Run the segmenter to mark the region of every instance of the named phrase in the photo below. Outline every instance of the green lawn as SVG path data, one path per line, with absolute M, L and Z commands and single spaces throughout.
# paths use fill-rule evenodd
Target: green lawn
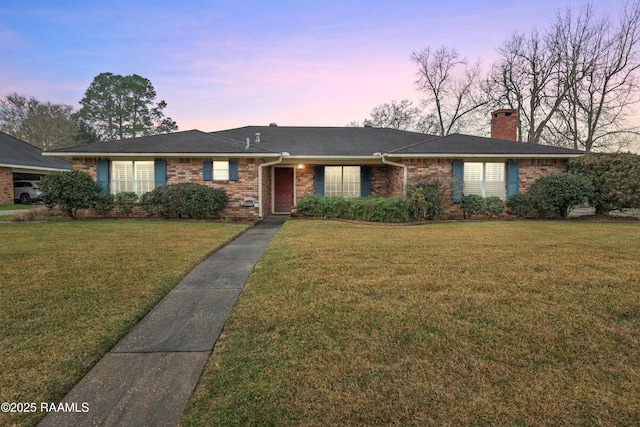
M 210 253 L 244 230 L 246 225 L 199 222 L 156 221 L 68 221 L 70 222 L 0 224 L 0 366 L 0 402 L 55 402 L 78 381 L 99 358 L 110 348 L 192 268 Z M 42 414 L 20 415 L 0 413 L 0 425 L 32 425 Z
M 323 221 L 296 220 L 287 222 L 264 253 L 236 305 L 184 415 L 182 425 L 272 425 L 283 426 L 368 425 L 568 425 L 640 426 L 640 224 L 607 224 L 572 222 L 530 221 L 442 223 L 419 226 L 369 226 Z
M 12 204 L 8 204 L 4 205 L 0 204 L 0 211 L 7 210 L 18 210 L 29 209 L 33 208 L 33 205 Z

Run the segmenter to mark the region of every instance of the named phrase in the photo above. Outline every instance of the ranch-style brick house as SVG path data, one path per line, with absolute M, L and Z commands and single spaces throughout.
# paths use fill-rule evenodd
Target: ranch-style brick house
M 517 116 L 515 110 L 498 110 L 492 113 L 490 138 L 457 134 L 437 136 L 390 129 L 366 127 L 314 127 L 250 126 L 208 133 L 194 130 L 100 143 L 50 151 L 44 155 L 70 158 L 74 169 L 85 171 L 100 184 L 105 192 L 133 191 L 142 194 L 158 186 L 174 183 L 191 182 L 225 189 L 229 197 L 229 203 L 221 217 L 254 220 L 274 214 L 289 213 L 302 197 L 313 194 L 342 197 L 402 195 L 411 179 L 423 175 L 464 180 L 464 194 L 496 195 L 505 200 L 513 194 L 524 192 L 538 177 L 565 171 L 569 159 L 582 155 L 582 151 L 543 145 L 516 142 Z M 455 218 L 462 215 L 455 203 L 460 194 L 452 194 L 449 216 Z

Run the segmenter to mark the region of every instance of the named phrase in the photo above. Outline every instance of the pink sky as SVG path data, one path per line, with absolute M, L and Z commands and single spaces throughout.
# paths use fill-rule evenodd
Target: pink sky
M 480 57 L 486 66 L 491 62 L 496 48 L 515 31 L 524 31 L 547 26 L 559 11 L 569 7 L 578 10 L 586 2 L 574 0 L 552 0 L 499 2 L 480 0 L 442 1 L 438 0 L 360 1 L 254 1 L 186 0 L 179 2 L 145 0 L 132 2 L 128 0 L 77 2 L 70 0 L 47 2 L 31 0 L 3 0 L 0 6 L 0 96 L 15 92 L 54 102 L 77 106 L 91 80 L 100 73 L 138 74 L 151 80 L 160 98 L 169 103 L 165 113 L 177 122 L 180 130 L 197 129 L 208 131 L 251 125 L 266 125 L 274 121 L 280 125 L 341 126 L 367 118 L 374 107 L 393 100 L 409 99 L 417 103 L 420 97 L 415 85 L 416 69 L 409 59 L 411 53 L 429 47 L 451 46 L 471 60 Z M 597 14 L 609 13 L 614 19 L 622 5 L 622 1 L 597 0 L 592 3 Z

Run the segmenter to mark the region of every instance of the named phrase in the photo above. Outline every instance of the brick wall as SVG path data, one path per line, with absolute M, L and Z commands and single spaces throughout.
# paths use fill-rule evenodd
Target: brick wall
M 303 165 L 303 168 L 296 168 L 295 172 L 296 198 L 296 205 L 303 197 L 314 194 L 314 165 Z
M 228 207 L 219 216 L 224 217 L 253 220 L 258 218 L 259 212 L 258 208 L 241 206 L 245 197 L 253 197 L 258 202 L 258 166 L 265 159 L 238 159 L 238 181 L 203 181 L 202 176 L 202 161 L 213 159 L 193 158 L 167 158 L 167 183 L 191 182 L 226 189 L 229 199 Z M 513 159 L 520 163 L 519 182 L 519 192 L 524 193 L 536 179 L 554 173 L 563 173 L 566 169 L 567 161 L 562 159 Z M 372 165 L 371 170 L 371 195 L 398 196 L 403 194 L 403 168 L 389 165 Z M 452 161 L 461 159 L 407 159 L 397 159 L 398 163 L 406 164 L 409 182 L 415 177 L 424 175 L 436 178 L 452 178 Z M 314 194 L 314 165 L 304 165 L 303 168 L 295 168 L 296 204 L 304 196 Z M 271 191 L 272 185 L 272 166 L 263 168 L 263 194 L 260 200 L 263 207 L 263 215 L 267 216 L 271 213 L 272 199 Z M 96 180 L 96 158 L 91 159 L 73 159 L 73 168 L 83 170 Z M 446 210 L 446 216 L 451 219 L 462 219 L 462 213 L 456 204 L 451 203 Z M 145 216 L 147 213 L 139 213 L 135 216 Z M 2 171 L 0 167 L 0 186 L 2 177 Z M 10 173 L 8 179 L 13 180 Z
M 253 220 L 258 218 L 259 212 L 257 207 L 248 207 L 242 206 L 245 197 L 252 197 L 258 202 L 258 164 L 264 162 L 260 159 L 238 159 L 238 181 L 204 181 L 202 177 L 202 163 L 204 159 L 209 161 L 213 159 L 193 158 L 170 158 L 166 160 L 167 184 L 190 182 L 207 185 L 213 188 L 221 188 L 227 191 L 229 202 L 224 211 L 220 213 L 220 217 L 228 217 L 234 219 Z M 95 180 L 97 175 L 96 170 L 97 158 L 85 158 L 81 159 L 73 159 L 73 169 L 85 171 Z M 270 212 L 270 197 L 263 198 L 265 216 Z M 270 189 L 270 168 L 265 168 L 264 176 L 269 178 L 265 179 L 266 189 Z M 147 213 L 135 211 L 134 217 L 144 217 Z M 83 216 L 93 216 L 90 211 Z
M 530 185 L 539 178 L 552 174 L 559 174 L 565 172 L 567 168 L 567 164 L 568 160 L 564 159 L 521 159 L 516 161 L 518 161 L 520 165 L 519 170 L 519 192 L 522 193 L 526 192 Z
M 257 159 L 238 159 L 238 181 L 203 181 L 202 168 L 203 161 L 212 161 L 212 158 L 168 158 L 166 164 L 167 184 L 181 183 L 188 182 L 205 185 L 214 188 L 224 189 L 227 193 L 229 201 L 227 206 L 220 216 L 236 219 L 257 219 L 259 214 L 258 207 L 243 207 L 244 197 L 252 197 L 258 202 L 258 164 L 263 162 Z
M 14 204 L 13 178 L 13 173 L 12 168 L 0 167 L 0 204 Z

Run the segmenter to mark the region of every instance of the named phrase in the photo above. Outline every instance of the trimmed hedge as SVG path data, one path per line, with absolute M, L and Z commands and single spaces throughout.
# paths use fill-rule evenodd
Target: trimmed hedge
M 202 184 L 184 183 L 179 183 L 155 188 L 154 190 L 143 195 L 140 201 L 141 208 L 149 213 L 164 217 L 177 217 L 181 219 L 185 217 L 200 219 L 206 218 L 223 211 L 228 202 L 228 197 L 226 191 L 222 189 L 214 189 Z
M 530 187 L 528 191 L 533 200 L 534 208 L 540 216 L 550 211 L 555 213 L 562 218 L 566 218 L 571 210 L 576 206 L 586 203 L 593 197 L 594 191 L 594 187 L 591 178 L 585 175 L 574 173 L 564 173 L 562 174 L 553 174 L 537 179 Z
M 382 222 L 399 223 L 411 221 L 411 210 L 408 202 L 405 197 L 376 197 L 354 198 L 327 197 L 312 195 L 303 197 L 298 203 L 297 208 L 297 215 L 308 217 L 333 218 L 338 218 L 376 222 Z
M 523 193 L 510 196 L 507 202 L 507 211 L 510 215 L 514 215 L 518 217 L 523 217 L 529 214 L 534 211 L 534 204 L 532 196 L 528 193 Z

